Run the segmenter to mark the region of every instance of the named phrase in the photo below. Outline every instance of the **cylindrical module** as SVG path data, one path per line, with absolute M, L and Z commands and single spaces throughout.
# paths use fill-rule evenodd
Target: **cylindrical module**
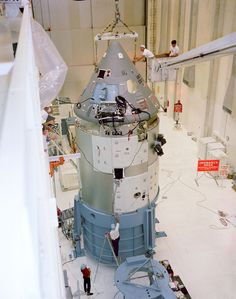
M 157 116 L 158 106 L 157 99 L 153 95 L 118 42 L 112 42 L 97 68 L 74 110 L 78 117 L 76 124 L 76 135 L 78 148 L 81 154 L 80 165 L 81 190 L 75 201 L 75 223 L 74 230 L 77 256 L 82 253 L 79 235 L 83 234 L 84 248 L 88 254 L 104 262 L 111 263 L 115 261 L 110 247 L 104 235 L 110 231 L 111 224 L 115 222 L 115 218 L 119 218 L 120 230 L 119 257 L 125 257 L 143 254 L 153 249 L 155 245 L 155 203 L 157 199 L 159 190 L 158 183 L 158 155 L 156 149 L 158 136 L 158 125 L 159 121 Z M 158 148 L 162 144 L 158 142 Z

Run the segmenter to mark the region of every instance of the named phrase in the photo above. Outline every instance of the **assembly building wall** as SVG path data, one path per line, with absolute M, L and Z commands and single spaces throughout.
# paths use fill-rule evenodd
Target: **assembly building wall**
M 217 135 L 220 138 L 226 141 L 230 163 L 236 168 L 236 105 L 234 102 L 232 114 L 229 114 L 222 109 L 229 82 L 231 77 L 233 56 L 229 56 L 216 59 L 207 62 L 196 64 L 191 71 L 190 76 L 194 83 L 194 87 L 190 87 L 183 82 L 183 77 L 185 79 L 187 67 L 179 71 L 178 76 L 176 81 L 169 81 L 166 86 L 164 82 L 156 83 L 155 89 L 157 97 L 163 104 L 164 98 L 164 91 L 166 87 L 167 93 L 166 98 L 169 104 L 168 113 L 169 117 L 174 117 L 173 108 L 174 103 L 180 99 L 183 104 L 183 112 L 179 121 L 192 133 L 197 137 Z M 168 51 L 166 44 L 166 40 L 177 39 L 181 52 L 185 52 L 191 49 L 199 46 L 230 33 L 236 31 L 236 1 L 230 0 L 157 0 L 157 10 L 161 11 L 161 20 L 157 21 L 156 31 L 148 35 L 150 45 L 152 45 L 153 36 L 155 36 L 155 46 L 153 50 L 156 54 L 164 51 Z M 151 3 L 155 0 L 149 0 L 149 11 L 151 8 Z M 149 18 L 148 22 L 154 22 Z M 236 101 L 235 95 L 232 101 Z M 158 19 L 160 18 L 157 12 Z
M 105 27 L 115 19 L 115 1 L 107 0 L 89 0 L 84 1 L 62 0 L 33 0 L 33 7 L 36 20 L 42 24 L 45 30 L 49 29 L 49 33 L 55 45 L 68 66 L 68 72 L 65 83 L 59 96 L 70 97 L 72 101 L 76 101 L 87 84 L 94 69 L 94 65 L 96 58 L 96 50 L 94 40 L 95 35 L 102 32 Z M 145 0 L 120 0 L 119 3 L 121 18 L 129 27 L 140 35 L 136 45 L 145 43 Z M 122 40 L 122 45 L 132 59 L 134 55 L 134 42 L 130 40 Z M 106 50 L 108 42 L 99 42 L 97 47 L 98 61 Z M 145 77 L 145 65 L 141 63 L 138 67 L 140 73 Z

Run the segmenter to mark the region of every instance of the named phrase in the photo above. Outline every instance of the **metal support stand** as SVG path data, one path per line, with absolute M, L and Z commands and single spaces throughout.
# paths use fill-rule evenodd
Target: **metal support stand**
M 110 240 L 109 236 L 106 234 L 104 238 L 103 246 L 102 246 L 100 254 L 99 259 L 95 273 L 94 278 L 94 283 L 96 279 L 96 277 L 98 270 L 101 260 L 101 259 L 103 255 L 103 251 L 105 246 L 106 240 L 107 240 L 112 252 L 114 258 L 116 263 L 117 267 L 119 267 L 119 263 L 117 258 L 114 252 L 114 250 Z
M 73 236 L 73 240 L 74 240 L 76 245 L 75 247 L 76 257 L 84 256 L 85 254 L 84 249 L 81 248 L 81 237 L 82 233 L 81 220 L 81 215 L 77 197 L 75 197 L 74 204 L 74 219 Z
M 71 290 L 71 287 L 69 286 L 67 272 L 68 271 L 64 270 L 63 271 L 65 286 L 66 299 L 72 299 L 73 297 Z
M 127 258 L 126 261 L 119 266 L 115 274 L 115 281 L 117 288 L 121 291 L 125 298 L 134 299 L 139 298 L 146 299 L 154 299 L 159 298 L 168 299 L 172 299 L 176 298 L 174 293 L 169 286 L 169 276 L 165 268 L 159 263 L 151 258 L 147 258 L 144 256 L 137 256 L 135 257 Z M 149 281 L 145 285 L 137 282 L 137 279 L 149 278 Z

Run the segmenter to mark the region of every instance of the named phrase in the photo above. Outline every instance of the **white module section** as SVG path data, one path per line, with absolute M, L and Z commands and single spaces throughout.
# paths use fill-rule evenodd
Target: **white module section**
M 156 160 L 153 164 L 149 166 L 148 171 L 148 185 L 149 191 L 148 189 L 149 195 L 149 197 L 150 201 L 154 200 L 155 196 L 156 197 L 158 190 L 158 160 Z
M 148 173 L 146 172 L 142 174 L 137 176 L 124 178 L 124 179 L 117 181 L 114 185 L 115 202 L 114 207 L 115 212 L 120 213 L 125 213 L 137 210 L 137 209 L 141 208 L 146 205 L 147 205 L 148 201 L 147 190 L 148 192 Z
M 148 161 L 148 141 L 146 140 L 138 142 L 138 136 L 116 138 L 112 138 L 97 136 L 92 135 L 92 140 L 93 164 L 95 171 L 101 171 L 107 173 L 113 173 L 113 168 L 123 168 L 131 166 L 138 165 L 144 163 Z
M 113 168 L 122 168 L 140 164 L 144 163 L 148 161 L 148 141 L 146 140 L 139 142 L 138 143 L 138 138 L 137 136 L 133 136 L 129 138 L 128 137 L 114 138 L 112 140 L 112 152 Z
M 107 138 L 99 136 L 94 136 L 93 134 L 92 139 L 92 143 L 93 161 L 94 171 L 99 171 L 107 173 L 112 173 L 112 166 L 111 147 L 111 138 Z

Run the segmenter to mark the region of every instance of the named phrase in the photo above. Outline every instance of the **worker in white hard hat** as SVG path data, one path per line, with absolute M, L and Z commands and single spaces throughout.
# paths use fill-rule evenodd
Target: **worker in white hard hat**
M 145 60 L 146 57 L 147 61 L 150 59 L 151 59 L 155 56 L 154 55 L 150 50 L 146 49 L 145 45 L 141 44 L 143 45 L 140 45 L 140 50 L 142 53 L 143 54 L 137 57 L 135 55 L 134 60 L 134 62 Z
M 134 63 L 138 61 L 145 61 L 146 59 L 147 63 L 147 71 L 148 79 L 150 79 L 150 75 L 152 67 L 152 63 L 154 56 L 154 55 L 150 50 L 146 49 L 145 45 L 141 44 L 143 45 L 140 45 L 140 50 L 142 53 L 143 54 L 137 57 L 135 56 L 133 61 Z

